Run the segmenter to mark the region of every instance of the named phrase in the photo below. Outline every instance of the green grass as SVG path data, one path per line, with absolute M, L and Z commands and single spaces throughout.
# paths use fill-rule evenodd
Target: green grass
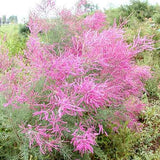
M 20 34 L 19 31 L 19 27 L 21 27 L 17 24 L 11 24 L 9 25 L 4 25 L 0 27 L 0 31 L 1 41 L 2 44 L 2 38 L 4 41 L 4 43 L 7 48 L 8 48 L 9 54 L 11 56 L 17 55 L 19 54 L 23 54 L 23 50 L 24 50 L 26 46 L 26 42 L 27 38 L 26 36 Z

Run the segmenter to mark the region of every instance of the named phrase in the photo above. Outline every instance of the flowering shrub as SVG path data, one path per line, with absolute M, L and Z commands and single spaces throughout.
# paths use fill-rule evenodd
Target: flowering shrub
M 30 18 L 29 27 L 31 31 L 24 57 L 16 59 L 15 64 L 1 76 L 0 90 L 5 96 L 7 102 L 5 104 L 6 107 L 10 105 L 17 108 L 25 103 L 33 112 L 33 116 L 37 118 L 34 123 L 24 122 L 20 125 L 22 132 L 30 139 L 30 146 L 39 146 L 42 153 L 53 149 L 60 150 L 64 143 L 70 142 L 74 146 L 75 151 L 79 151 L 82 155 L 89 152 L 93 153 L 93 146 L 96 145 L 96 137 L 101 134 L 107 135 L 106 129 L 109 123 L 114 123 L 116 128 L 122 125 L 121 121 L 128 122 L 128 127 L 132 129 L 136 128 L 140 129 L 140 123 L 138 123 L 138 114 L 145 108 L 139 98 L 145 90 L 142 82 L 151 77 L 149 67 L 145 66 L 137 66 L 134 61 L 134 57 L 140 52 L 153 49 L 152 41 L 146 38 L 138 38 L 134 40 L 133 44 L 128 44 L 123 37 L 124 30 L 115 25 L 109 28 L 105 27 L 105 14 L 99 11 L 95 12 L 93 16 L 88 16 L 84 19 L 79 18 L 79 16 L 66 11 L 61 13 L 62 17 L 61 20 L 68 29 L 68 34 L 71 38 L 62 48 L 59 43 L 50 44 L 42 43 L 39 36 L 39 32 L 45 33 L 51 29 L 47 22 L 38 18 Z M 103 111 L 114 110 L 113 115 L 98 118 L 99 112 Z M 4 57 L 5 63 L 9 63 L 7 58 Z M 54 4 L 47 1 L 47 5 Z M 56 48 L 61 48 L 57 53 Z M 3 63 L 0 69 L 4 69 Z M 67 18 L 68 12 L 71 17 Z M 66 38 L 63 36 L 62 41 Z
M 74 136 L 71 141 L 71 144 L 72 142 L 75 148 L 75 151 L 80 151 L 82 155 L 87 152 L 90 151 L 92 153 L 93 153 L 93 149 L 92 146 L 95 145 L 96 145 L 96 135 L 99 135 L 95 133 L 92 133 L 92 128 L 88 128 L 86 132 L 82 126 L 79 126 L 81 133 L 82 132 L 81 134 L 77 134 L 77 132 L 79 129 L 76 129 L 74 133 L 72 135 Z

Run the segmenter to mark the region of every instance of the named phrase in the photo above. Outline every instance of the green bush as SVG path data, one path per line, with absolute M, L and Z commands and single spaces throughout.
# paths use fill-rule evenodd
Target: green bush
M 143 159 L 144 160 L 159 160 L 160 158 L 160 153 L 159 155 L 160 149 L 160 111 L 160 101 L 154 100 L 149 104 L 146 110 L 141 116 L 140 118 L 144 125 L 144 128 L 140 135 L 140 137 L 135 146 L 136 152 L 135 156 L 134 154 L 134 159 L 139 160 Z
M 19 32 L 21 35 L 28 36 L 29 32 L 30 34 L 29 26 L 28 28 L 27 24 L 21 24 L 19 27 Z
M 138 133 L 133 132 L 130 130 L 125 126 L 121 128 L 116 132 L 110 131 L 107 137 L 104 135 L 99 136 L 97 141 L 99 146 L 103 151 L 105 154 L 107 159 L 112 160 L 131 159 L 134 154 L 135 154 L 134 149 L 134 145 L 136 144 L 136 140 L 137 142 L 139 136 Z M 97 155 L 99 155 L 98 152 Z
M 130 4 L 128 5 L 121 6 L 122 16 L 127 17 L 131 15 L 132 13 L 138 20 L 143 21 L 144 21 L 145 18 L 151 18 L 154 13 L 155 9 L 155 7 L 151 5 L 149 5 L 148 1 L 132 0 L 130 0 Z
M 154 17 L 152 17 L 155 23 L 160 24 L 160 13 L 157 13 L 152 16 Z
M 113 8 L 115 9 L 111 9 L 105 10 L 105 12 L 107 19 L 107 23 L 108 21 L 110 25 L 113 25 L 116 20 L 116 22 L 118 25 L 121 18 L 121 9 L 119 8 Z

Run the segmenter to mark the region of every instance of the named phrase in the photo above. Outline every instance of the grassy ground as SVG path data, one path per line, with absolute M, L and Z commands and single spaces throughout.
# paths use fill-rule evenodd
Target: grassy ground
M 26 41 L 26 36 L 25 36 L 21 34 L 20 35 L 19 29 L 20 31 L 20 25 L 16 24 L 12 24 L 8 25 L 4 25 L 0 27 L 0 33 L 1 39 L 5 40 L 4 44 L 6 44 L 4 45 L 8 48 L 9 52 L 9 55 L 12 56 L 18 54 L 23 54 L 23 51 L 25 47 Z

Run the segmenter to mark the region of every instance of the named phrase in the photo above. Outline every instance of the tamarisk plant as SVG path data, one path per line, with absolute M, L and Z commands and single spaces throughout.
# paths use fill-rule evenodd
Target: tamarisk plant
M 54 149 L 60 151 L 64 144 L 68 144 L 73 145 L 74 149 L 82 155 L 85 153 L 94 152 L 93 147 L 96 143 L 96 139 L 98 135 L 103 134 L 107 135 L 106 129 L 110 123 L 114 123 L 116 128 L 124 125 L 119 121 L 128 122 L 128 127 L 132 129 L 139 129 L 142 127 L 138 121 L 138 114 L 145 108 L 139 98 L 145 90 L 143 82 L 151 77 L 150 68 L 147 66 L 137 66 L 133 58 L 140 52 L 153 49 L 153 41 L 144 37 L 139 37 L 134 39 L 132 44 L 128 44 L 123 37 L 124 33 L 123 29 L 117 26 L 106 27 L 106 17 L 104 13 L 100 11 L 96 11 L 93 15 L 90 15 L 85 18 L 80 18 L 80 13 L 72 13 L 66 10 L 60 13 L 59 17 L 68 31 L 67 36 L 62 38 L 62 42 L 67 37 L 71 37 L 58 52 L 54 49 L 62 47 L 57 43 L 49 44 L 41 41 L 39 34 L 40 31 L 45 33 L 51 29 L 44 20 L 40 21 L 40 17 L 38 18 L 31 17 L 29 23 L 31 34 L 27 43 L 27 48 L 24 57 L 17 58 L 10 69 L 4 71 L 1 77 L 0 89 L 6 100 L 5 107 L 10 105 L 18 109 L 24 103 L 33 111 L 33 115 L 36 119 L 34 123 L 23 122 L 19 125 L 23 133 L 28 137 L 30 142 L 29 147 L 39 146 L 40 150 L 43 154 Z M 105 117 L 98 116 L 100 111 L 108 111 L 114 109 L 113 115 L 109 115 Z M 1 65 L 1 69 L 5 70 L 4 62 Z M 9 63 L 5 56 L 2 56 L 8 65 Z M 46 3 L 49 5 L 55 3 Z

